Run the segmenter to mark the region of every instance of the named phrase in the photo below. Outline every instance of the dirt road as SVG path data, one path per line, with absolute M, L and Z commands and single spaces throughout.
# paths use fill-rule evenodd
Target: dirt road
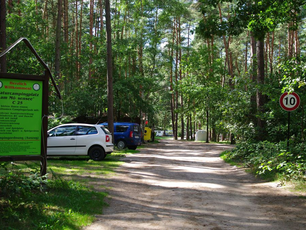
M 219 158 L 219 154 L 231 146 L 225 145 L 165 140 L 158 144 L 150 144 L 138 154 L 128 155 L 125 159 L 126 163 L 118 169 L 116 174 L 106 179 L 103 183 L 110 195 L 108 200 L 109 206 L 103 210 L 103 214 L 97 216 L 97 221 L 83 230 L 118 229 L 148 230 L 163 229 L 175 230 L 182 229 L 275 229 L 279 230 L 306 229 L 306 200 L 291 193 L 282 187 L 277 187 L 277 183 L 265 183 L 244 172 L 242 169 L 238 169 L 225 163 Z

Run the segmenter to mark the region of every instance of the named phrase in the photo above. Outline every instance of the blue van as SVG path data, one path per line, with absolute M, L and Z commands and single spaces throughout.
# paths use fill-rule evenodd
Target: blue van
M 139 124 L 135 123 L 123 122 L 114 122 L 114 142 L 117 147 L 121 150 L 127 147 L 128 148 L 134 150 L 139 146 L 141 145 L 141 132 Z M 104 126 L 108 129 L 108 123 L 102 123 L 100 124 Z

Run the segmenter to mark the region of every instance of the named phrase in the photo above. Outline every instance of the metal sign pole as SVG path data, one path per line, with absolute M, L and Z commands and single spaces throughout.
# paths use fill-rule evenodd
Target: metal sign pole
M 290 112 L 288 112 L 288 125 L 287 140 L 287 150 L 289 153 L 289 147 L 290 133 Z

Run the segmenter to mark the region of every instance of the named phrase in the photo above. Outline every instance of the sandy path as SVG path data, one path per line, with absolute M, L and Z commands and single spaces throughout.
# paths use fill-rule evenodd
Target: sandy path
M 104 209 L 102 215 L 98 215 L 95 223 L 83 229 L 85 230 L 118 229 L 131 229 L 136 230 L 145 229 L 149 230 L 158 229 L 275 229 L 306 229 L 306 200 L 298 197 L 288 192 L 283 188 L 277 187 L 275 183 L 264 183 L 256 179 L 242 170 L 224 163 L 218 154 L 231 146 L 225 145 L 165 140 L 158 144 L 150 144 L 138 154 L 130 155 L 125 158 L 126 163 L 118 169 L 116 175 L 103 181 L 103 186 L 107 186 L 110 197 L 108 201 L 110 206 Z

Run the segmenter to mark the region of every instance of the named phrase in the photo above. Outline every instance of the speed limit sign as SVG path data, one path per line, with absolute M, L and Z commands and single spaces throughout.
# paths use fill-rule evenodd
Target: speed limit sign
M 292 111 L 298 108 L 300 104 L 300 99 L 299 95 L 293 92 L 294 93 L 288 93 L 286 92 L 282 94 L 279 101 L 280 105 L 284 110 L 288 111 Z

